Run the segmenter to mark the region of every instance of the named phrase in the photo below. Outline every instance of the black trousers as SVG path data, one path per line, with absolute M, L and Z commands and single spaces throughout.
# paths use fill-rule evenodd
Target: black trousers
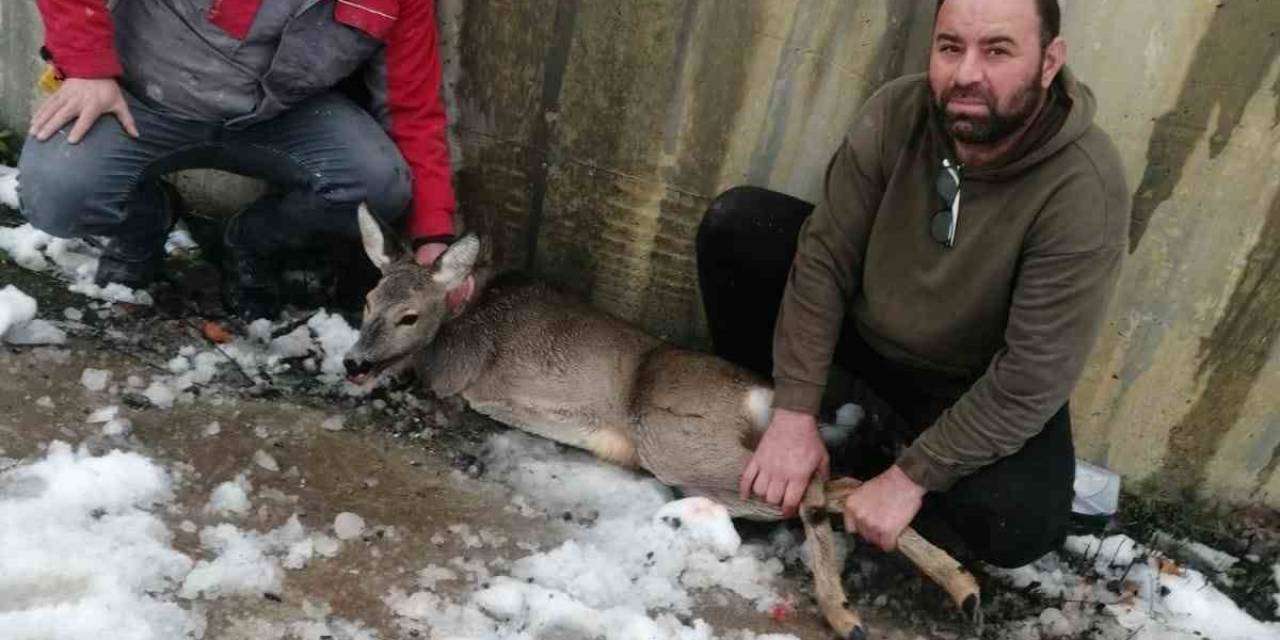
M 928 494 L 913 526 L 930 540 L 959 557 L 974 558 L 1002 567 L 1017 567 L 1033 561 L 1060 545 L 1069 527 L 1075 463 L 1068 407 L 1064 405 L 1021 450 L 962 479 L 946 492 Z M 789 196 L 759 188 L 737 186 L 714 199 L 701 224 L 696 247 L 700 284 L 714 350 L 719 356 L 767 376 L 772 372 L 772 332 L 803 222 L 814 205 Z M 872 417 L 848 445 L 832 453 L 832 472 L 868 479 L 892 465 L 898 451 L 921 434 L 972 385 L 975 379 L 961 379 L 892 362 L 870 348 L 851 325 L 846 325 L 836 348 L 834 364 L 853 377 L 846 396 L 826 399 L 833 404 L 853 400 L 865 405 Z

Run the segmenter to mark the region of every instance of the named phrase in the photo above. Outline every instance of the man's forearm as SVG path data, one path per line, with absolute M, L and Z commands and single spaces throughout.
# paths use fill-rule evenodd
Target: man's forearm
M 860 280 L 863 247 L 869 230 L 868 195 L 874 191 L 857 159 L 857 151 L 847 139 L 832 159 L 827 171 L 823 199 L 801 229 L 795 257 L 779 311 L 774 338 L 774 407 L 816 415 L 825 387 L 828 373 L 848 305 Z
M 986 373 L 966 393 L 902 454 L 897 463 L 915 481 L 933 491 L 945 490 L 961 478 L 1021 449 L 1027 440 L 1039 433 L 1049 418 L 1067 402 L 1103 322 L 1106 308 L 1120 271 L 1126 247 L 1118 244 L 1096 251 L 1026 260 L 1006 334 L 1006 348 L 996 355 Z
M 793 265 L 778 316 L 774 339 L 774 407 L 812 415 L 817 414 L 825 388 L 827 376 L 845 312 L 848 281 L 835 275 L 842 262 L 823 237 L 825 224 L 818 211 L 806 224 L 801 233 L 800 250 Z

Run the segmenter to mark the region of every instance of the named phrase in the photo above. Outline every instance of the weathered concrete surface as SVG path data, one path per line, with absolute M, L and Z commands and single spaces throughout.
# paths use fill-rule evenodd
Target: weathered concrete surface
M 923 68 L 934 0 L 441 0 L 441 33 L 462 213 L 471 225 L 493 233 L 509 264 L 531 268 L 612 312 L 680 341 L 698 343 L 704 334 L 691 248 L 698 217 L 710 198 L 728 186 L 749 182 L 813 199 L 834 144 L 863 99 L 888 77 Z M 1106 330 L 1074 403 L 1080 452 L 1137 480 L 1152 477 L 1170 489 L 1190 489 L 1231 501 L 1257 501 L 1280 507 L 1280 361 L 1274 346 L 1280 327 L 1280 293 L 1276 286 L 1280 249 L 1280 179 L 1271 169 L 1280 154 L 1279 4 L 1270 0 L 1191 0 L 1167 3 L 1067 0 L 1064 17 L 1072 67 L 1100 96 L 1099 120 L 1119 144 L 1136 198 L 1136 214 L 1152 221 L 1128 265 Z M 34 37 L 11 26 L 39 27 L 30 2 L 0 5 L 5 36 L 0 47 L 0 118 L 29 103 L 22 90 L 31 76 Z M 219 186 L 209 203 L 221 203 L 232 190 Z
M 127 437 L 103 437 L 100 425 L 84 424 L 88 413 L 103 406 L 121 404 L 120 395 L 86 390 L 79 382 L 84 367 L 111 370 L 113 384 L 131 375 L 147 377 L 152 370 L 90 339 L 76 338 L 66 348 L 0 349 L 0 458 L 40 458 L 46 444 L 56 439 L 102 452 L 115 448 L 143 453 L 180 478 L 173 507 L 162 515 L 175 535 L 173 547 L 197 560 L 205 556 L 195 534 L 180 531 L 178 524 L 188 519 L 201 528 L 229 521 L 244 530 L 269 531 L 296 514 L 308 531 L 332 532 L 335 515 L 349 510 L 366 520 L 366 534 L 345 544 L 334 558 L 315 557 L 304 569 L 286 572 L 278 601 L 259 596 L 236 596 L 200 601 L 210 622 L 204 637 L 216 640 L 253 640 L 276 637 L 263 627 L 310 619 L 308 607 L 329 606 L 333 616 L 355 622 L 385 638 L 410 638 L 383 599 L 394 589 L 416 591 L 414 574 L 428 565 L 447 566 L 457 557 L 501 571 L 511 560 L 528 554 L 517 543 L 551 550 L 571 534 L 556 517 L 525 518 L 512 508 L 510 490 L 496 482 L 467 477 L 451 468 L 452 456 L 469 447 L 466 437 L 444 435 L 428 440 L 396 440 L 379 428 L 376 413 L 343 410 L 346 430 L 331 433 L 317 426 L 335 410 L 318 402 L 248 399 L 228 390 L 210 390 L 194 405 L 165 410 L 121 408 L 134 427 Z M 758 633 L 790 633 L 803 640 L 824 640 L 831 635 L 811 599 L 807 576 L 790 571 L 775 585 L 779 592 L 797 594 L 796 612 L 782 623 L 731 594 L 705 590 L 695 595 L 694 617 L 704 619 L 722 633 L 746 628 Z M 909 640 L 931 626 L 942 625 L 956 638 L 961 624 L 949 608 L 936 620 L 906 619 L 877 607 L 866 610 L 864 618 L 879 640 Z M 213 488 L 246 472 L 253 487 L 253 510 L 242 518 L 216 517 L 202 512 Z M 506 541 L 472 549 L 448 528 L 466 524 L 473 533 L 485 528 Z M 462 580 L 442 583 L 436 590 L 445 597 L 462 598 L 476 586 Z M 277 461 L 279 472 L 256 467 L 252 456 L 261 449 Z M 217 420 L 221 432 L 207 436 L 203 428 Z M 54 407 L 40 406 L 34 401 L 44 396 L 54 399 Z M 942 602 L 942 593 L 927 590 L 924 597 Z
M 1175 3 L 1177 9 L 1152 13 L 1135 3 L 1069 2 L 1065 27 L 1077 70 L 1092 82 L 1101 97 L 1100 122 L 1117 138 L 1136 193 L 1134 217 L 1151 216 L 1150 226 L 1128 265 L 1105 333 L 1075 404 L 1081 452 L 1138 479 L 1146 478 L 1166 490 L 1192 489 L 1227 500 L 1280 504 L 1280 352 L 1274 347 L 1280 330 L 1280 180 L 1271 168 L 1280 154 L 1276 58 L 1280 55 L 1280 3 L 1251 0 Z
M 921 35 L 920 6 L 910 3 L 833 0 L 688 2 L 667 0 L 617 3 L 548 0 L 534 3 L 472 2 L 444 15 L 447 27 L 460 32 L 453 104 L 462 156 L 460 191 L 471 213 L 485 215 L 512 264 L 530 267 L 580 293 L 608 311 L 642 323 L 665 336 L 692 342 L 704 332 L 691 251 L 695 227 L 710 197 L 727 186 L 749 182 L 801 194 L 813 193 L 841 131 L 871 89 L 923 56 L 906 42 Z
M 0 129 L 10 129 L 16 134 L 25 133 L 29 121 L 29 117 L 36 95 L 34 88 L 43 64 L 39 56 L 43 34 L 35 2 L 0 2 Z M 21 139 L 13 141 L 21 144 Z

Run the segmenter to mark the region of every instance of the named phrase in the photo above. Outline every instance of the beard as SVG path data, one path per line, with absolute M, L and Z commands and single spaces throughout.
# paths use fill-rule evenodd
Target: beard
M 986 145 L 1001 141 L 1020 129 L 1036 114 L 1046 90 L 1041 87 L 1042 71 L 1038 65 L 1036 74 L 1014 94 L 1007 109 L 1001 110 L 994 95 L 981 86 L 967 87 L 954 86 L 947 89 L 939 96 L 935 96 L 935 105 L 941 115 L 945 129 L 954 140 L 963 144 Z M 958 98 L 981 99 L 987 108 L 987 116 L 977 116 L 970 114 L 953 114 L 947 110 L 947 105 L 953 100 Z

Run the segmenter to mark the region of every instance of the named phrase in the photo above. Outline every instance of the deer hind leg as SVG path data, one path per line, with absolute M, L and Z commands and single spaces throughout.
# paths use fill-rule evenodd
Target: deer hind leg
M 980 589 L 973 575 L 960 563 L 943 550 L 937 547 L 911 528 L 907 528 L 898 540 L 898 549 L 934 582 L 944 589 L 969 620 L 980 628 L 983 620 Z M 832 513 L 842 513 L 845 500 L 861 483 L 854 478 L 839 478 L 826 483 L 825 494 L 826 510 Z
M 809 558 L 819 607 L 828 623 L 842 640 L 865 640 L 866 632 L 859 615 L 852 607 L 845 593 L 841 576 L 841 568 L 836 552 L 833 531 L 829 520 L 823 482 L 815 479 L 809 485 L 800 510 L 800 515 L 808 543 Z
M 828 624 L 842 640 L 863 640 L 867 635 L 859 614 L 850 606 L 844 590 L 841 575 L 841 565 L 837 556 L 834 535 L 827 513 L 822 481 L 815 481 L 810 484 L 800 510 L 801 521 L 805 531 L 809 564 L 812 573 L 819 607 Z M 716 501 L 725 506 L 733 517 L 772 521 L 783 519 L 780 509 L 764 502 L 740 500 L 736 492 L 708 491 L 691 487 L 686 489 L 687 493 L 701 495 Z

